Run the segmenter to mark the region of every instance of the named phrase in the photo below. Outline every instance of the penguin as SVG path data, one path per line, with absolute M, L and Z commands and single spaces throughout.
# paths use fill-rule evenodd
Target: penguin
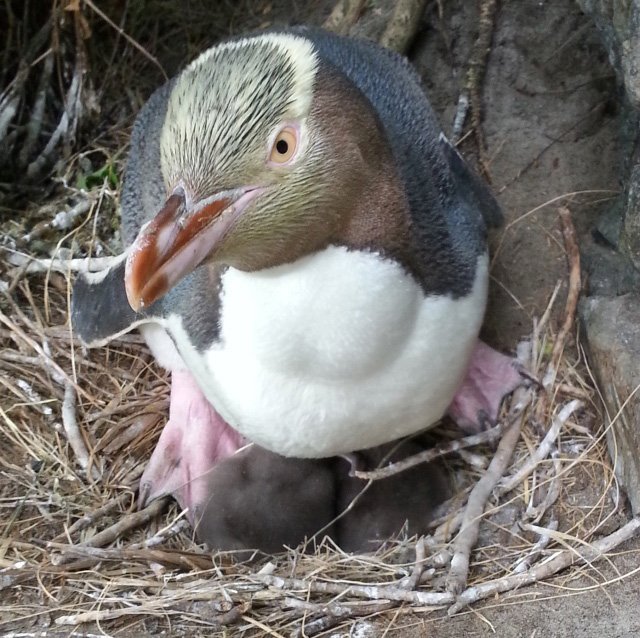
M 336 471 L 336 510 L 339 515 L 335 523 L 335 539 L 343 551 L 359 553 L 376 551 L 388 541 L 403 535 L 410 537 L 426 534 L 439 506 L 452 495 L 452 487 L 448 477 L 442 466 L 436 462 L 424 463 L 407 469 L 400 473 L 370 482 L 353 476 L 353 468 L 343 461 Z M 421 441 L 409 439 L 358 452 L 355 456 L 358 469 L 374 469 L 384 464 L 397 462 L 425 450 Z
M 297 27 L 252 34 L 227 40 L 208 50 L 152 95 L 135 120 L 121 199 L 122 237 L 127 249 L 109 270 L 79 277 L 73 289 L 72 320 L 75 332 L 90 346 L 100 345 L 138 327 L 158 362 L 172 373 L 171 416 L 141 481 L 141 502 L 172 492 L 194 521 L 208 496 L 207 474 L 213 466 L 249 441 L 285 457 L 320 459 L 374 447 L 433 426 L 449 410 L 466 430 L 477 430 L 496 418 L 501 399 L 522 381 L 510 359 L 477 341 L 487 301 L 488 271 L 487 231 L 501 222 L 501 211 L 489 188 L 469 167 L 441 131 L 417 75 L 405 58 L 365 40 L 339 36 L 316 28 Z
M 289 548 L 313 549 L 327 536 L 344 551 L 355 553 L 375 552 L 387 541 L 403 533 L 408 536 L 425 534 L 437 508 L 450 494 L 451 490 L 447 477 L 441 467 L 434 463 L 418 465 L 403 472 L 371 483 L 352 476 L 352 459 L 360 469 L 373 469 L 383 462 L 395 462 L 425 450 L 417 441 L 406 440 L 359 452 L 349 461 L 338 457 L 319 459 L 303 459 L 284 457 L 253 444 L 248 445 L 214 465 L 208 476 L 207 494 L 195 520 L 195 535 L 213 551 L 232 551 L 236 559 L 247 560 L 264 553 L 274 554 Z
M 207 493 L 195 520 L 195 531 L 199 540 L 215 551 L 233 551 L 237 559 L 244 560 L 252 558 L 256 550 L 270 555 L 283 551 L 285 547 L 295 548 L 308 539 L 312 548 L 325 536 L 336 537 L 333 522 L 335 515 L 338 476 L 335 472 L 335 459 L 302 459 L 283 457 L 251 443 L 232 455 L 219 461 L 211 470 L 208 477 Z

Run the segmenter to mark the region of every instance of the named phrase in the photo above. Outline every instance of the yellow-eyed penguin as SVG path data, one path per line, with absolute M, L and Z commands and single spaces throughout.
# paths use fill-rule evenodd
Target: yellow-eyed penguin
M 311 549 L 327 535 L 346 552 L 361 552 L 375 551 L 388 540 L 402 533 L 412 536 L 426 533 L 438 505 L 450 495 L 450 486 L 443 469 L 434 463 L 417 465 L 401 473 L 372 482 L 351 477 L 352 461 L 360 469 L 375 469 L 382 462 L 396 462 L 425 449 L 423 442 L 412 439 L 358 452 L 348 461 L 340 458 L 304 459 L 283 457 L 253 444 L 247 445 L 236 453 L 219 461 L 208 474 L 207 497 L 200 505 L 194 524 L 197 536 L 213 550 L 234 550 L 236 557 L 250 558 L 255 550 L 270 553 L 281 551 L 285 546 L 296 547 L 306 539 Z
M 108 271 L 81 277 L 75 285 L 72 315 L 76 333 L 89 345 L 99 345 L 137 326 L 159 362 L 173 372 L 170 417 L 142 480 L 142 501 L 170 492 L 195 516 L 207 495 L 206 474 L 217 460 L 231 454 L 248 439 L 284 456 L 322 458 L 380 445 L 435 424 L 447 411 L 467 430 L 495 419 L 501 398 L 521 381 L 510 360 L 477 341 L 487 299 L 488 271 L 486 228 L 501 221 L 499 208 L 485 185 L 468 167 L 440 131 L 417 76 L 404 58 L 367 41 L 342 37 L 317 29 L 291 28 L 232 39 L 207 50 L 174 79 L 154 93 L 136 119 L 122 195 L 122 236 L 128 247 L 119 263 Z

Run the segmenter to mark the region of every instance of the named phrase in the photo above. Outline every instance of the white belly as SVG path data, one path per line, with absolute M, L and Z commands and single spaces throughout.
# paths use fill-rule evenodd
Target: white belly
M 189 368 L 216 409 L 237 430 L 260 445 L 285 455 L 304 457 L 328 456 L 374 446 L 423 429 L 438 420 L 446 411 L 463 375 L 482 322 L 487 292 L 487 259 L 483 256 L 479 261 L 474 289 L 468 297 L 456 300 L 444 296 L 425 298 L 417 283 L 396 263 L 374 254 L 332 247 L 291 264 L 251 274 L 231 269 L 223 276 L 220 343 L 202 355 L 190 346 L 178 317 L 170 317 L 166 324 Z

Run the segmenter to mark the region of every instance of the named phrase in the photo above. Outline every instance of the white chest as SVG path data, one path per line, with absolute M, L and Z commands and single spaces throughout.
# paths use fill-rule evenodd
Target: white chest
M 425 297 L 417 283 L 397 264 L 374 254 L 331 247 L 290 264 L 252 274 L 229 269 L 223 277 L 220 343 L 201 355 L 190 346 L 178 318 L 172 317 L 166 323 L 182 355 L 204 392 L 225 420 L 250 439 L 274 451 L 291 456 L 325 456 L 371 447 L 427 427 L 444 414 L 461 380 L 482 321 L 487 289 L 487 258 L 480 258 L 474 290 L 468 297 L 456 300 L 446 297 Z

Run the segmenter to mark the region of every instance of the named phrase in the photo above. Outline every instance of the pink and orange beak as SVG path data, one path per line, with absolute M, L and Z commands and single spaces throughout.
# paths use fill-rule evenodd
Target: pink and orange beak
M 127 297 L 130 305 L 136 311 L 149 306 L 164 295 L 179 281 L 203 262 L 221 240 L 238 215 L 261 189 L 251 189 L 242 191 L 230 191 L 208 200 L 188 211 L 183 191 L 176 191 L 170 196 L 161 210 L 140 232 L 131 248 L 125 267 L 125 284 Z

